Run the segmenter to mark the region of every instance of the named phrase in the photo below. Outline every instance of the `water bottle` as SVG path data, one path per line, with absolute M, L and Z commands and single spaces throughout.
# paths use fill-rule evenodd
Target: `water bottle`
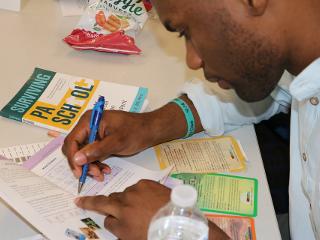
M 197 196 L 197 192 L 191 185 L 179 185 L 174 188 L 171 193 L 171 201 L 158 211 L 151 221 L 148 232 L 148 240 L 208 240 L 208 231 L 209 231 L 207 219 L 204 216 L 196 206 Z

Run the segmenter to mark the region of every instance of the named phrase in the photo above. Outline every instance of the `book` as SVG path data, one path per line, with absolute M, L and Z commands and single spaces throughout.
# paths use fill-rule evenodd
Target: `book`
M 29 79 L 20 90 L 0 112 L 0 116 L 26 123 L 46 128 L 52 130 L 64 133 L 68 133 L 75 125 L 85 111 L 92 108 L 100 95 L 104 96 L 106 100 L 105 109 L 135 112 L 140 112 L 145 108 L 147 103 L 146 99 L 148 91 L 147 88 L 125 85 L 69 75 L 39 68 L 35 68 L 33 73 Z
M 70 239 L 65 233 L 67 229 L 71 230 L 84 235 L 89 239 L 93 236 L 97 239 L 106 239 L 111 240 L 117 238 L 104 228 L 104 220 L 105 216 L 89 211 L 85 211 L 76 207 L 73 201 L 77 194 L 78 179 L 75 178 L 69 168 L 68 163 L 61 150 L 64 139 L 63 137 L 57 137 L 28 160 L 24 162 L 22 166 L 11 160 L 7 160 L 3 157 L 0 157 L 0 197 L 48 239 L 58 240 L 66 240 Z M 159 171 L 152 171 L 131 163 L 120 158 L 112 157 L 107 160 L 107 164 L 111 167 L 112 173 L 105 175 L 104 182 L 98 182 L 93 179 L 88 178 L 80 195 L 108 195 L 113 192 L 120 192 L 142 179 L 147 179 L 161 182 L 165 181 L 171 169 Z

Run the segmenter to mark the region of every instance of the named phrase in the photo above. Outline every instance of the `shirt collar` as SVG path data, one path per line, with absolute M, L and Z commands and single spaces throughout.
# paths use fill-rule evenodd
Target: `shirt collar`
M 302 101 L 315 95 L 319 93 L 320 91 L 320 57 L 313 62 L 296 77 L 293 81 L 290 86 L 290 92 L 293 97 L 299 101 Z

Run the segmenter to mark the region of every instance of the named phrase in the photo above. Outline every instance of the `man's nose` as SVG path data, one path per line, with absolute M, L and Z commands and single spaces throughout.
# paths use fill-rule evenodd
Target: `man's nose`
M 200 69 L 203 65 L 203 61 L 199 56 L 197 52 L 194 47 L 190 41 L 186 40 L 186 61 L 189 68 L 195 70 Z

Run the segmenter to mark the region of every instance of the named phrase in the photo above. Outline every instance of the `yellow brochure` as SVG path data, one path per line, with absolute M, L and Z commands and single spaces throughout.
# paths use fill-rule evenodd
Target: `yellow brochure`
M 197 173 L 226 172 L 240 171 L 245 169 L 245 157 L 237 140 L 230 136 L 223 136 L 223 137 L 180 140 L 173 141 L 161 144 L 155 147 L 156 154 L 161 170 L 173 165 L 172 173 L 183 173 L 181 172 Z

